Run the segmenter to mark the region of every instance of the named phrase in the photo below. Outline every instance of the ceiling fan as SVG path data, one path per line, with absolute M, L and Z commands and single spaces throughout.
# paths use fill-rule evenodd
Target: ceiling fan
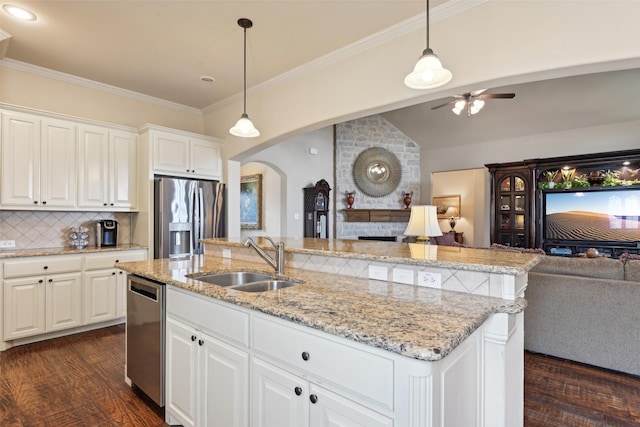
M 515 93 L 508 93 L 488 94 L 484 93 L 486 89 L 469 92 L 453 96 L 454 99 L 450 101 L 432 108 L 432 110 L 444 107 L 449 105 L 453 105 L 452 111 L 458 116 L 466 107 L 468 117 L 469 116 L 476 114 L 483 108 L 486 99 L 510 99 L 515 97 Z

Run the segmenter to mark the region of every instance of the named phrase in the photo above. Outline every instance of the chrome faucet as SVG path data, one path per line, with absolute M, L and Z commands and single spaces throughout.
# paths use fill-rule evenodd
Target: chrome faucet
M 256 244 L 252 237 L 247 237 L 243 242 L 244 247 L 252 247 L 258 254 L 262 258 L 274 269 L 277 275 L 281 275 L 284 274 L 285 266 L 285 253 L 284 255 L 285 244 L 281 241 L 276 243 L 269 237 L 263 236 L 276 248 L 275 259 L 268 254 L 261 248 Z

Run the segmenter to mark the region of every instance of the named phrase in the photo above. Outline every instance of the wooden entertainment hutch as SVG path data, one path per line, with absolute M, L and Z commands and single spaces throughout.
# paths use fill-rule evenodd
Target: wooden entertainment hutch
M 599 191 L 616 188 L 627 189 L 640 189 L 640 150 L 628 150 L 592 154 L 527 160 L 516 162 L 485 165 L 491 174 L 491 242 L 516 247 L 541 247 L 548 253 L 563 255 L 581 255 L 589 248 L 594 247 L 602 254 L 615 257 L 624 252 L 640 254 L 640 241 L 632 242 L 607 241 L 583 239 L 561 240 L 550 241 L 544 237 L 544 202 L 546 193 L 567 192 L 579 189 L 585 192 Z

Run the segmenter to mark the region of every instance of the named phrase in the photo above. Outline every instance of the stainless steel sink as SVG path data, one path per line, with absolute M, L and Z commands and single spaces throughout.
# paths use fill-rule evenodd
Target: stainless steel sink
M 263 273 L 240 271 L 235 272 L 218 273 L 199 276 L 195 275 L 189 276 L 193 279 L 245 292 L 263 292 L 286 288 L 297 285 L 299 282 L 281 279 L 276 279 L 271 275 Z
M 299 284 L 294 282 L 283 280 L 271 279 L 273 280 L 266 280 L 249 283 L 242 285 L 235 286 L 231 289 L 247 292 L 263 292 L 276 290 L 291 287 Z
M 240 271 L 236 272 L 220 273 L 201 276 L 192 276 L 193 279 L 225 287 L 241 285 L 249 283 L 267 280 L 272 278 L 272 275 L 260 273 L 253 272 Z

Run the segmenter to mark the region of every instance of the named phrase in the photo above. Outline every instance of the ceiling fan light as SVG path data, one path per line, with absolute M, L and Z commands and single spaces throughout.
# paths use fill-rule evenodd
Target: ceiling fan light
M 256 129 L 246 113 L 243 113 L 240 118 L 233 127 L 229 130 L 230 134 L 235 136 L 248 138 L 257 137 L 260 135 L 260 132 Z
M 484 102 L 485 101 L 476 99 L 476 100 L 473 101 L 470 106 L 470 112 L 472 115 L 476 114 L 482 109 L 484 105 Z
M 452 73 L 443 67 L 441 62 L 431 49 L 427 48 L 416 64 L 413 71 L 405 77 L 404 84 L 408 87 L 414 89 L 426 89 L 439 87 L 449 82 L 452 77 Z
M 460 100 L 456 101 L 452 110 L 456 115 L 460 115 L 460 114 L 464 109 L 466 105 L 466 101 L 464 100 Z

